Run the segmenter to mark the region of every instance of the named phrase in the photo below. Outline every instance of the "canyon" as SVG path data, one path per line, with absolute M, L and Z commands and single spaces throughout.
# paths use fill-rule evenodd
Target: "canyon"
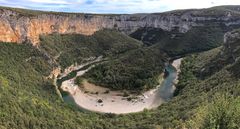
M 29 128 L 65 129 L 70 128 L 76 129 L 80 128 L 93 129 L 172 129 L 197 129 L 214 128 L 233 129 L 240 128 L 240 28 L 240 6 L 218 6 L 213 8 L 177 10 L 162 13 L 140 14 L 96 14 L 49 12 L 4 7 L 0 7 L 0 120 L 0 128 L 24 129 Z
M 77 33 L 75 34 L 91 35 L 97 31 L 105 28 L 110 29 L 116 29 L 128 35 L 134 32 L 140 28 L 149 27 L 155 28 L 159 28 L 164 30 L 169 31 L 176 29 L 182 33 L 189 31 L 192 27 L 197 26 L 203 26 L 205 22 L 219 23 L 223 23 L 226 27 L 240 24 L 240 13 L 238 7 L 231 9 L 227 7 L 215 7 L 215 8 L 195 10 L 196 9 L 188 10 L 179 10 L 162 13 L 144 14 L 123 14 L 119 15 L 115 14 L 85 14 L 63 13 L 46 12 L 38 11 L 32 11 L 20 9 L 15 9 L 2 7 L 0 10 L 0 41 L 5 42 L 15 42 L 19 43 L 26 42 L 30 42 L 34 45 L 37 45 L 39 42 L 39 37 L 42 35 L 52 34 L 53 33 L 68 34 Z

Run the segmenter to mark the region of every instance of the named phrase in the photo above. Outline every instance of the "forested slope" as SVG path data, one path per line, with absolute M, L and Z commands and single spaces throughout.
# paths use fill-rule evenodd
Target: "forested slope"
M 62 34 L 42 35 L 40 38 L 40 49 L 44 52 L 48 54 L 51 58 L 55 58 L 56 60 L 62 68 L 65 68 L 75 63 L 81 64 L 82 63 L 86 62 L 86 60 L 90 57 L 95 57 L 102 56 L 105 58 L 109 57 L 107 58 L 113 57 L 131 50 L 133 50 L 141 47 L 142 43 L 130 37 L 115 30 L 111 30 L 103 29 L 105 30 L 98 31 L 91 36 L 87 36 L 79 34 Z
M 235 129 L 240 128 L 240 108 L 240 80 L 239 73 L 240 63 L 239 59 L 240 55 L 240 31 L 236 30 L 228 33 L 223 37 L 224 30 L 218 27 L 214 28 L 207 26 L 210 28 L 196 29 L 184 34 L 162 32 L 158 35 L 154 30 L 147 30 L 153 34 L 156 33 L 156 39 L 149 40 L 149 44 L 145 46 L 140 42 L 114 30 L 102 30 L 97 32 L 92 36 L 86 36 L 77 34 L 65 35 L 56 34 L 48 35 L 42 35 L 40 39 L 41 43 L 38 47 L 33 47 L 32 44 L 25 43 L 21 44 L 0 43 L 0 128 L 32 129 L 39 128 L 63 129 L 67 128 L 78 129 L 95 129 L 129 129 L 180 128 L 214 128 Z M 59 66 L 65 68 L 75 63 L 83 63 L 84 59 L 94 56 L 105 56 L 109 61 L 94 68 L 85 75 L 91 82 L 117 89 L 143 90 L 151 88 L 156 84 L 157 76 L 164 70 L 164 63 L 174 56 L 182 56 L 183 53 L 186 56 L 183 61 L 181 67 L 181 72 L 179 76 L 179 82 L 176 87 L 175 97 L 168 102 L 163 104 L 156 109 L 124 115 L 105 114 L 101 114 L 90 112 L 84 112 L 75 106 L 64 103 L 58 95 L 52 80 L 47 78 L 54 67 Z M 239 14 L 238 8 L 225 7 L 223 13 L 221 8 L 210 8 L 209 13 L 213 10 L 221 10 L 218 14 L 210 14 L 215 16 L 225 14 L 226 9 L 235 12 L 234 14 Z M 204 49 L 209 51 L 202 52 Z M 163 37 L 157 39 L 157 36 Z M 54 64 L 51 60 L 55 60 Z M 117 76 L 118 80 L 114 80 Z

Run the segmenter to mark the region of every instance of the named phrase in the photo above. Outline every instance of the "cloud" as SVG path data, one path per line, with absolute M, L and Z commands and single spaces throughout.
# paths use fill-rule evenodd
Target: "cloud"
M 0 5 L 3 6 L 18 7 L 31 9 L 35 9 L 51 11 L 57 11 L 74 12 L 97 13 L 141 13 L 160 12 L 178 9 L 197 8 L 205 8 L 213 6 L 224 5 L 230 5 L 228 4 L 236 5 L 240 5 L 240 0 L 0 0 Z

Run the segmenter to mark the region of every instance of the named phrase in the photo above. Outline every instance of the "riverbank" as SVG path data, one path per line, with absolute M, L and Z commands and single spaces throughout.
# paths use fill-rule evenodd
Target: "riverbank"
M 180 65 L 181 67 L 181 63 L 183 59 L 184 58 L 181 58 L 174 60 L 172 64 L 173 68 L 174 66 L 177 71 L 177 75 L 179 75 L 180 71 L 181 73 Z M 175 84 L 179 83 L 177 82 L 179 81 L 177 76 L 174 81 Z
M 179 59 L 175 61 L 173 61 L 172 65 L 167 66 L 166 70 L 170 71 L 169 72 L 169 75 L 162 81 L 161 85 L 157 86 L 156 88 L 143 93 L 143 94 L 139 95 L 135 95 L 127 93 L 123 91 L 111 91 L 110 89 L 98 86 L 95 85 L 90 83 L 85 80 L 83 83 L 82 87 L 79 87 L 74 84 L 74 78 L 69 80 L 64 81 L 61 86 L 62 90 L 69 92 L 71 96 L 74 100 L 77 105 L 87 110 L 92 111 L 104 113 L 108 113 L 121 114 L 127 113 L 138 112 L 142 111 L 145 109 L 152 109 L 157 107 L 163 103 L 169 100 L 172 96 L 175 88 L 173 82 L 175 81 L 173 80 L 177 78 L 177 72 L 180 68 L 181 60 Z M 81 70 L 79 75 L 83 75 L 86 70 L 83 73 Z

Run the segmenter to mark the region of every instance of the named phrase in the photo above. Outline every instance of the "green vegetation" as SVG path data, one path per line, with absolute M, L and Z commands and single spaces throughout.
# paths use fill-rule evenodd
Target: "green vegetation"
M 79 76 L 78 77 L 77 76 L 75 80 L 74 80 L 76 85 L 81 86 L 83 81 L 83 78 Z
M 190 53 L 203 51 L 214 48 L 221 45 L 223 38 L 223 34 L 225 30 L 223 26 L 213 23 L 209 23 L 204 26 L 198 27 L 194 27 L 186 33 L 181 33 L 176 30 L 172 30 L 170 33 L 161 29 L 151 28 L 142 28 L 130 35 L 134 38 L 141 39 L 145 43 L 146 47 L 140 48 L 123 54 L 118 58 L 98 66 L 88 72 L 85 76 L 87 78 L 92 82 L 99 85 L 109 87 L 115 89 L 142 90 L 146 90 L 152 88 L 157 85 L 158 79 L 158 75 L 163 72 L 164 64 L 164 59 L 168 57 L 167 55 L 163 55 L 165 51 L 170 57 L 173 57 Z
M 57 79 L 57 85 L 60 86 L 61 86 L 62 82 L 64 82 L 64 81 L 72 79 L 77 76 L 77 71 L 73 71 L 71 72 L 66 76 L 59 79 Z
M 44 74 L 49 74 L 51 70 L 51 65 L 47 62 L 42 54 L 38 52 L 38 50 L 26 44 L 20 45 L 9 43 L 0 43 L 0 99 L 0 114 L 1 118 L 0 122 L 1 128 L 16 128 L 20 129 L 27 128 L 72 128 L 76 127 L 74 123 L 80 122 L 80 119 L 69 122 L 68 120 L 72 118 L 68 115 L 75 111 L 76 109 L 70 107 L 62 103 L 55 90 L 55 88 L 52 84 L 51 80 L 45 79 Z M 32 59 L 37 61 L 43 62 L 39 70 L 39 65 L 31 61 Z M 79 115 L 80 113 L 75 112 Z M 82 119 L 85 121 L 86 118 Z
M 102 115 L 94 113 L 89 112 L 85 113 L 81 111 L 76 107 L 67 104 L 61 101 L 55 90 L 55 88 L 52 84 L 52 80 L 48 80 L 44 75 L 46 73 L 50 74 L 51 69 L 51 65 L 45 59 L 43 55 L 35 48 L 27 44 L 20 45 L 11 43 L 0 43 L 0 110 L 0 128 L 26 129 L 27 128 L 31 129 L 40 128 L 51 128 L 56 129 L 75 128 L 73 129 L 82 128 L 115 128 L 114 122 L 108 123 L 110 119 L 108 115 Z M 39 61 L 44 62 L 45 65 L 42 65 L 43 69 L 47 69 L 47 71 L 39 71 L 38 64 L 33 63 L 29 60 L 34 57 Z
M 92 82 L 102 86 L 105 86 L 114 89 L 118 89 L 139 90 L 146 90 L 155 87 L 159 82 L 159 75 L 163 72 L 164 66 L 164 60 L 166 55 L 163 54 L 163 52 L 155 49 L 149 48 L 141 48 L 134 50 L 130 51 L 123 54 L 118 58 L 99 65 L 95 67 L 86 73 L 84 76 L 86 78 Z
M 226 126 L 239 128 L 238 116 L 233 112 L 239 113 L 239 98 L 236 97 L 240 95 L 240 80 L 232 77 L 232 72 L 227 70 L 228 65 L 212 74 L 212 75 L 203 79 L 197 77 L 196 75 L 202 68 L 206 68 L 208 63 L 218 56 L 219 48 L 206 52 L 187 57 L 183 62 L 179 85 L 184 85 L 179 91 L 177 96 L 167 103 L 164 104 L 155 110 L 146 110 L 140 113 L 137 113 L 125 115 L 101 114 L 80 111 L 76 108 L 66 104 L 59 99 L 54 87 L 51 83 L 51 80 L 46 80 L 43 75 L 47 72 L 36 69 L 39 66 L 26 59 L 30 59 L 30 57 L 38 57 L 35 59 L 40 60 L 45 64 L 42 69 L 46 69 L 50 72 L 51 65 L 45 60 L 46 58 L 34 48 L 25 44 L 21 45 L 5 43 L 0 43 L 0 95 L 1 99 L 0 108 L 1 108 L 0 113 L 1 117 L 0 122 L 1 128 L 55 128 L 59 129 L 64 128 L 107 128 L 111 129 L 128 128 L 143 128 L 147 129 L 160 128 L 181 128 L 186 127 L 193 128 L 197 127 L 201 128 L 214 127 L 211 125 L 219 125 L 218 123 L 220 117 L 216 117 L 219 113 L 227 116 L 227 118 L 233 114 L 234 116 L 228 119 L 224 119 L 223 123 L 230 120 L 230 125 Z M 219 94 L 225 94 L 228 93 L 231 99 L 216 99 Z M 227 102 L 228 107 L 218 106 Z M 208 120 L 209 116 L 212 118 L 210 122 Z M 214 107 L 218 107 L 215 113 Z M 206 117 L 205 113 L 211 115 Z M 186 78 L 190 76 L 190 80 Z M 228 109 L 232 109 L 231 113 Z M 228 110 L 230 112 L 223 113 Z M 197 117 L 199 120 L 195 121 Z M 205 105 L 210 105 L 206 107 Z
M 49 36 L 41 36 L 41 45 L 38 49 L 27 44 L 0 43 L 0 128 L 33 129 L 37 128 L 58 129 L 63 129 L 68 128 L 79 129 L 136 129 L 173 128 L 223 128 L 236 129 L 240 128 L 240 97 L 240 79 L 239 74 L 240 63 L 239 59 L 230 60 L 231 56 L 239 57 L 239 42 L 236 42 L 233 53 L 227 53 L 224 48 L 217 48 L 206 52 L 189 55 L 183 60 L 175 97 L 168 102 L 163 104 L 155 110 L 145 110 L 142 112 L 123 115 L 105 114 L 101 114 L 90 112 L 85 112 L 76 107 L 62 102 L 57 93 L 51 79 L 46 79 L 53 67 L 58 64 L 64 68 L 75 63 L 81 63 L 87 61 L 87 58 L 94 57 L 102 55 L 109 60 L 91 69 L 84 77 L 97 84 L 117 89 L 144 90 L 151 88 L 157 84 L 158 76 L 163 70 L 167 55 L 165 55 L 163 51 L 167 52 L 170 56 L 176 56 L 192 52 L 197 52 L 213 48 L 220 45 L 223 34 L 227 28 L 217 25 L 210 24 L 205 26 L 194 28 L 185 34 L 174 32 L 169 33 L 161 30 L 152 29 L 148 30 L 149 34 L 144 39 L 147 43 L 147 47 L 141 47 L 141 42 L 135 40 L 125 35 L 113 30 L 104 30 L 97 32 L 92 36 L 86 36 L 74 34 L 66 35 L 53 34 Z M 77 76 L 75 71 L 61 81 Z M 238 13 L 237 8 L 231 9 L 227 6 L 225 9 Z M 76 83 L 81 84 L 82 79 L 78 78 Z M 140 32 L 136 36 L 142 36 Z M 154 38 L 147 38 L 152 35 Z M 211 15 L 216 13 L 211 11 Z M 126 91 L 124 96 L 128 96 Z M 128 97 L 129 100 L 133 99 Z
M 142 43 L 136 40 L 118 32 L 113 30 L 103 30 L 95 33 L 94 35 L 90 36 L 79 35 L 75 34 L 71 35 L 65 35 L 53 34 L 49 36 L 41 36 L 41 44 L 40 49 L 50 57 L 51 57 L 59 63 L 62 68 L 65 68 L 75 63 L 82 63 L 87 61 L 89 57 L 95 57 L 103 55 L 105 59 L 108 56 L 108 61 L 97 66 L 88 72 L 84 77 L 96 84 L 108 87 L 115 89 L 131 89 L 146 90 L 152 88 L 158 84 L 158 78 L 160 73 L 162 73 L 164 65 L 164 61 L 166 56 L 163 51 L 149 47 L 141 47 Z M 67 76 L 63 78 L 58 80 L 59 85 L 65 80 L 67 80 L 76 76 L 78 70 L 72 72 Z
M 179 30 L 173 30 L 169 32 L 161 29 L 151 28 L 142 28 L 131 34 L 131 37 L 141 40 L 146 44 L 148 45 L 152 45 L 154 44 L 155 49 L 160 49 L 169 54 L 167 55 L 173 56 L 177 56 L 181 55 L 195 52 L 199 52 L 211 49 L 220 46 L 223 39 L 224 30 L 222 26 L 214 23 L 210 23 L 207 25 L 196 27 L 194 27 L 187 32 L 185 33 L 181 33 L 177 31 Z
M 42 36 L 40 37 L 41 43 L 41 50 L 42 50 L 49 54 L 51 58 L 52 57 L 55 58 L 58 63 L 64 68 L 65 68 L 75 63 L 81 63 L 86 62 L 89 57 L 95 57 L 99 56 L 110 57 L 115 55 L 115 56 L 140 47 L 141 46 L 141 42 L 129 37 L 114 30 L 102 30 L 97 32 L 91 36 L 86 36 L 78 34 L 68 34 L 66 35 L 54 34 L 46 36 Z
M 233 97 L 232 95 L 228 94 L 216 94 L 214 97 L 213 101 L 205 105 L 203 105 L 198 108 L 197 108 L 196 112 L 192 117 L 192 119 L 187 121 L 186 123 L 186 127 L 189 128 L 211 129 L 235 129 L 239 128 L 240 108 L 239 109 L 240 100 L 239 102 L 240 98 L 238 97 Z
M 81 68 L 70 72 L 70 73 L 63 77 L 59 79 L 57 79 L 57 86 L 61 86 L 62 82 L 66 81 L 67 80 L 75 78 L 77 76 L 77 72 L 79 72 L 79 71 L 88 69 L 89 67 L 98 63 L 100 63 L 104 61 L 105 60 L 102 61 L 93 63 L 87 64 L 89 65 L 84 66 Z
M 226 96 L 220 95 L 215 98 L 215 99 L 208 107 L 208 111 L 203 124 L 202 128 L 209 129 L 215 128 L 230 129 L 236 129 L 240 127 L 239 122 L 240 124 L 240 98 L 234 98 L 231 96 Z
M 208 17 L 206 16 L 211 17 L 216 17 L 227 16 L 225 15 L 229 13 L 234 16 L 238 16 L 240 15 L 239 6 L 240 5 L 224 5 L 222 6 L 217 6 L 205 9 L 188 9 L 174 10 L 166 12 L 160 13 L 155 13 L 153 14 L 170 15 L 181 16 L 187 13 L 191 13 L 192 16 L 201 16 Z

